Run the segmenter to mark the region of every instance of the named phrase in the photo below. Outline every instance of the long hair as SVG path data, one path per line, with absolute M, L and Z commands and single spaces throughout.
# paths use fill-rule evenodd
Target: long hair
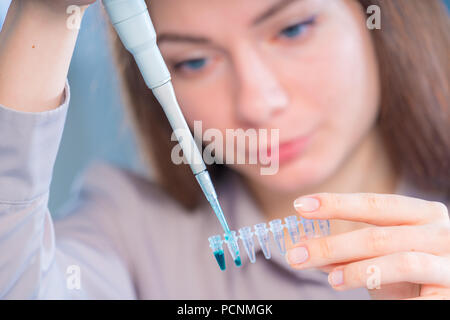
M 450 96 L 449 89 L 450 67 L 450 25 L 448 13 L 442 1 L 400 0 L 391 1 L 383 0 L 361 0 L 362 6 L 379 5 L 382 15 L 382 30 L 374 30 L 372 33 L 380 66 L 381 90 L 381 99 L 379 125 L 390 156 L 395 165 L 406 172 L 418 187 L 443 191 L 448 195 L 450 187 L 450 110 L 449 106 Z
M 450 26 L 448 14 L 441 0 L 359 0 L 363 10 L 372 5 L 377 5 L 381 10 L 381 29 L 371 31 L 380 68 L 381 100 L 378 124 L 391 160 L 395 167 L 405 173 L 416 186 L 430 190 L 444 191 L 448 195 L 450 188 L 450 161 L 449 81 L 450 69 L 448 55 L 450 51 Z M 153 169 L 160 184 L 171 196 L 187 209 L 194 209 L 199 202 L 200 190 L 188 166 L 173 164 L 170 155 L 175 142 L 171 142 L 171 129 L 161 108 L 150 90 L 146 87 L 139 70 L 132 56 L 124 47 L 114 32 L 112 32 L 113 48 L 121 77 L 125 102 L 138 133 L 140 150 Z M 209 169 L 214 178 L 218 173 L 224 169 L 214 164 Z

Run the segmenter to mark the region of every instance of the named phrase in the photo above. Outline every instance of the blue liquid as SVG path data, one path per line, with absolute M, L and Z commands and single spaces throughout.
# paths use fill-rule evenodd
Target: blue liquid
M 237 267 L 241 266 L 242 263 L 241 260 L 240 256 L 236 256 L 238 257 L 234 260 L 236 266 L 239 266 Z
M 224 254 L 223 250 L 219 250 L 219 251 L 214 252 L 214 255 L 220 268 L 222 271 L 226 269 Z

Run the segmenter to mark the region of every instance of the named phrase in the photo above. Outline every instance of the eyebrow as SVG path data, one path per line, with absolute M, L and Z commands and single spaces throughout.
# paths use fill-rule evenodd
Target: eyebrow
M 288 6 L 292 4 L 294 2 L 301 1 L 299 0 L 282 0 L 270 7 L 261 14 L 256 18 L 253 20 L 252 25 L 257 25 L 268 19 L 276 14 L 280 11 L 284 9 Z
M 162 33 L 158 35 L 157 40 L 158 44 L 161 44 L 163 42 L 185 42 L 197 44 L 210 44 L 211 40 L 205 37 L 199 36 L 187 35 L 176 33 Z M 259 24 L 273 16 L 294 2 L 300 1 L 302 0 L 281 0 L 270 7 L 257 17 L 250 23 L 254 26 Z
M 211 42 L 210 39 L 204 37 L 198 36 L 186 35 L 175 33 L 163 33 L 159 35 L 158 34 L 157 40 L 158 44 L 159 44 L 163 42 L 186 42 L 200 44 L 207 44 Z

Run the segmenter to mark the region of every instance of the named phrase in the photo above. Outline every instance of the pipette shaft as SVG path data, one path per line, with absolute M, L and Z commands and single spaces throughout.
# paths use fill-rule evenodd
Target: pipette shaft
M 156 33 L 150 18 L 146 4 L 144 0 L 103 0 L 104 6 L 116 31 L 127 50 L 133 55 L 146 84 L 150 88 L 161 105 L 167 117 L 177 139 L 190 166 L 208 201 L 211 205 L 226 235 L 231 236 L 230 230 L 222 211 L 213 185 L 201 155 L 179 106 L 172 86 L 170 74 L 157 45 Z

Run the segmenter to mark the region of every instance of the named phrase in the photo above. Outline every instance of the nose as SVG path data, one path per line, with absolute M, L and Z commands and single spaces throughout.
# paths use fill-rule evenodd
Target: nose
M 234 57 L 234 64 L 236 72 L 236 108 L 238 119 L 250 125 L 255 126 L 263 125 L 267 121 L 287 107 L 288 103 L 288 97 L 278 80 L 275 73 L 271 70 L 269 66 L 260 56 L 257 52 L 247 47 Z

